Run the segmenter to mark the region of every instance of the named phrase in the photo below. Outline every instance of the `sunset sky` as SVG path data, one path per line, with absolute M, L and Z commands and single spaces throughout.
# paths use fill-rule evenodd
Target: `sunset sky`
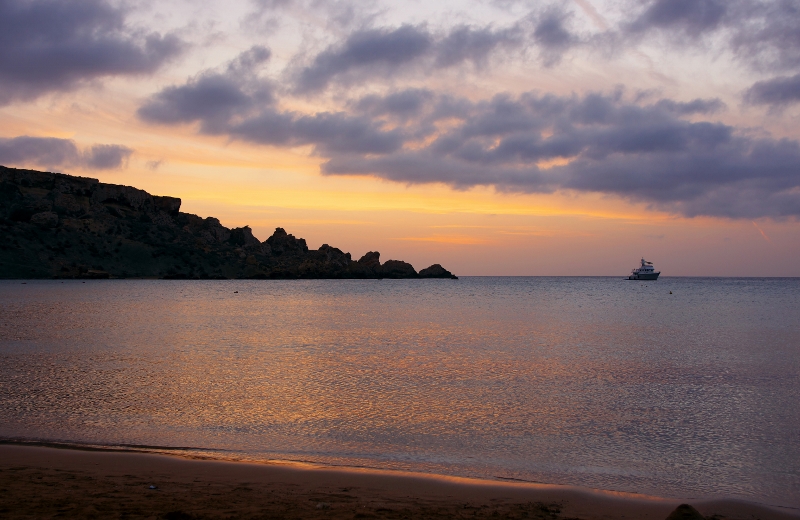
M 312 249 L 326 242 L 358 257 L 373 249 L 384 259 L 404 259 L 419 269 L 437 262 L 459 275 L 626 275 L 644 255 L 666 276 L 800 276 L 800 4 L 794 0 L 451 1 L 421 2 L 289 0 L 211 1 L 0 0 L 0 164 L 87 176 L 182 198 L 182 211 L 216 217 L 229 228 L 248 224 L 262 241 L 278 226 L 306 240 Z

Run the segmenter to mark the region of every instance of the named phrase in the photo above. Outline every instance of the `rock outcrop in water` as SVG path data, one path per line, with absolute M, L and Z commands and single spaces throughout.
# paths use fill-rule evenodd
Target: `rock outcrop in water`
M 418 272 L 407 262 L 389 259 L 381 265 L 379 252 L 369 252 L 356 262 L 349 254 L 327 244 L 310 251 L 305 240 L 293 236 L 280 227 L 264 242 L 259 241 L 248 226 L 231 229 L 222 226 L 218 219 L 180 212 L 181 199 L 173 197 L 156 196 L 132 187 L 101 183 L 97 180 L 62 174 L 0 167 L 0 278 L 117 278 L 136 277 L 186 279 L 232 278 L 457 278 L 437 264 Z

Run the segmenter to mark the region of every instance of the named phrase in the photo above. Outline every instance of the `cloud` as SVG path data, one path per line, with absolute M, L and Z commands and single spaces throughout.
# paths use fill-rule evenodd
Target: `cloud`
M 280 112 L 272 110 L 265 110 L 258 114 L 230 127 L 227 132 L 230 136 L 254 143 L 270 145 L 297 146 L 311 144 L 315 146 L 318 153 L 347 153 L 380 154 L 390 153 L 400 148 L 403 143 L 403 133 L 399 130 L 384 130 L 383 125 L 368 118 L 351 116 L 341 112 L 335 113 L 325 112 L 312 115 L 302 115 L 291 112 Z
M 545 10 L 536 20 L 533 32 L 533 39 L 538 45 L 545 66 L 549 67 L 558 63 L 566 51 L 579 43 L 579 39 L 568 30 L 566 24 L 570 15 L 561 7 L 554 6 Z
M 649 3 L 648 7 L 627 27 L 629 31 L 637 33 L 653 29 L 666 29 L 679 31 L 688 36 L 697 37 L 720 26 L 725 16 L 729 1 L 725 0 L 656 0 Z
M 465 25 L 454 27 L 445 37 L 436 42 L 435 49 L 435 64 L 439 67 L 450 67 L 464 62 L 470 61 L 479 66 L 485 65 L 493 51 L 499 48 L 511 48 L 520 46 L 524 42 L 522 29 L 518 26 L 497 30 L 487 27 L 476 28 Z
M 74 141 L 68 139 L 21 136 L 13 138 L 0 138 L 0 163 L 7 165 L 14 165 L 26 167 L 35 166 L 50 169 L 69 167 L 74 167 L 98 170 L 118 169 L 125 165 L 133 150 L 121 145 L 98 144 L 80 152 Z
M 272 83 L 257 76 L 258 68 L 270 59 L 270 51 L 262 46 L 255 46 L 232 60 L 223 71 L 205 71 L 183 85 L 167 87 L 153 96 L 137 110 L 138 116 L 147 122 L 165 124 L 181 124 L 202 122 L 202 132 L 213 134 L 222 132 L 232 118 L 248 111 L 257 105 L 261 106 L 271 104 L 274 99 Z
M 712 114 L 724 110 L 727 106 L 720 100 L 715 98 L 713 99 L 696 99 L 690 102 L 676 102 L 672 100 L 661 99 L 657 102 L 657 106 L 662 109 L 680 116 L 696 114 Z
M 422 89 L 410 88 L 383 96 L 377 95 L 378 94 L 365 96 L 350 105 L 357 111 L 375 116 L 389 115 L 405 119 L 412 118 L 419 115 L 428 103 L 434 99 L 435 95 L 433 91 L 426 89 Z
M 745 94 L 745 101 L 751 104 L 758 105 L 758 104 L 780 106 L 800 102 L 800 73 L 790 77 L 777 77 L 769 80 L 758 82 L 748 89 Z
M 253 73 L 254 62 L 238 58 L 221 71 L 207 71 L 181 85 L 169 87 L 151 97 L 138 111 L 142 119 L 163 124 L 197 123 L 200 131 L 261 145 L 286 147 L 311 146 L 314 154 L 323 158 L 322 173 L 329 175 L 365 175 L 405 183 L 443 183 L 458 189 L 489 185 L 500 191 L 537 192 L 573 191 L 609 194 L 689 216 L 706 215 L 736 218 L 800 217 L 800 145 L 794 140 L 759 139 L 738 133 L 735 127 L 701 119 L 726 108 L 719 99 L 676 100 L 643 98 L 628 100 L 623 89 L 579 96 L 529 93 L 518 95 L 500 94 L 478 102 L 424 89 L 397 90 L 346 101 L 347 111 L 326 111 L 308 114 L 281 108 L 281 101 L 270 89 L 268 81 Z M 382 60 L 388 54 L 379 48 L 368 60 Z
M 99 170 L 116 169 L 123 166 L 134 151 L 130 148 L 120 145 L 98 144 L 100 145 L 94 145 L 88 150 L 83 153 L 83 161 L 87 168 Z
M 287 12 L 299 12 L 310 13 L 324 21 L 328 28 L 338 32 L 356 27 L 367 27 L 383 9 L 379 2 L 372 1 L 336 0 L 253 0 L 255 9 L 246 17 L 245 24 L 254 27 L 274 27 L 282 24 L 286 17 Z
M 0 3 L 0 104 L 7 104 L 17 100 L 31 100 L 49 92 L 70 90 L 84 82 L 106 76 L 145 74 L 154 71 L 179 52 L 183 44 L 176 36 L 133 30 L 125 26 L 126 12 L 102 0 L 86 0 L 79 2 L 64 2 L 56 0 L 5 0 Z
M 158 160 L 151 160 L 146 162 L 146 166 L 149 170 L 153 171 L 157 171 L 165 162 L 162 158 Z
M 728 49 L 735 59 L 745 62 L 755 70 L 771 72 L 793 70 L 800 66 L 800 11 L 795 0 L 650 0 L 631 19 L 622 22 L 614 31 L 624 36 L 642 39 L 654 33 L 661 33 L 670 45 L 695 45 L 701 38 L 718 49 Z M 635 3 L 631 3 L 630 12 L 636 13 Z
M 371 67 L 386 69 L 400 66 L 424 55 L 433 44 L 433 38 L 424 28 L 410 25 L 404 25 L 393 30 L 383 29 L 374 29 L 358 31 L 350 35 L 341 46 L 332 47 L 317 55 L 309 66 L 302 69 L 297 80 L 298 91 L 309 92 L 322 90 L 334 77 L 356 69 Z
M 794 0 L 763 0 L 761 1 L 738 1 L 733 4 L 737 7 L 728 18 L 727 28 L 730 32 L 729 44 L 735 56 L 748 61 L 755 70 L 772 72 L 779 71 L 796 71 L 800 65 L 800 9 Z
M 322 112 L 311 115 L 277 109 L 271 81 L 257 76 L 256 69 L 270 57 L 266 48 L 257 47 L 247 51 L 236 58 L 223 71 L 206 71 L 182 85 L 168 87 L 150 97 L 138 110 L 138 116 L 146 122 L 170 125 L 197 123 L 202 133 L 221 135 L 259 144 L 279 146 L 300 146 L 313 144 L 319 152 L 358 153 L 388 153 L 399 148 L 403 142 L 402 132 L 398 130 L 385 130 L 383 123 L 364 116 L 355 116 L 340 112 Z
M 356 154 L 334 154 L 322 167 L 324 174 L 370 175 L 405 183 L 442 182 L 460 190 L 478 185 L 493 186 L 500 191 L 545 192 L 565 190 L 611 194 L 689 216 L 704 215 L 739 218 L 800 216 L 800 144 L 793 140 L 756 139 L 738 135 L 734 128 L 720 123 L 686 121 L 683 115 L 719 109 L 715 100 L 696 100 L 685 104 L 665 99 L 646 106 L 624 101 L 618 93 L 608 95 L 592 94 L 582 97 L 526 94 L 518 97 L 499 96 L 485 102 L 461 103 L 460 123 L 437 135 L 427 146 L 405 146 L 392 153 L 373 157 Z M 547 167 L 549 160 L 558 165 Z
M 297 91 L 303 93 L 314 93 L 325 89 L 331 82 L 353 76 L 387 77 L 405 66 L 424 64 L 435 70 L 455 66 L 465 62 L 470 62 L 479 67 L 486 65 L 492 53 L 500 49 L 509 49 L 522 46 L 526 40 L 520 25 L 499 29 L 459 25 L 440 35 L 431 32 L 423 25 L 406 25 L 395 28 L 366 29 L 353 32 L 340 44 L 331 46 L 314 57 L 311 63 L 299 71 L 295 82 Z

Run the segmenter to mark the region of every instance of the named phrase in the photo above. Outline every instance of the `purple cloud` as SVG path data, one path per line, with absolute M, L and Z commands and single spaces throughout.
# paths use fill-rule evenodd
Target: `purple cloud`
M 98 170 L 117 169 L 123 166 L 134 151 L 129 148 L 121 145 L 97 144 L 83 151 L 79 150 L 74 141 L 67 139 L 40 137 L 21 136 L 13 138 L 0 138 L 0 164 L 21 166 L 25 167 L 34 166 L 50 169 L 69 167 L 78 167 Z
M 66 3 L 55 0 L 4 0 L 0 5 L 0 105 L 19 100 L 30 100 L 49 92 L 70 90 L 83 82 L 106 76 L 144 74 L 151 73 L 179 52 L 183 44 L 176 36 L 128 30 L 125 21 L 127 12 L 102 0 L 90 0 Z
M 745 92 L 745 99 L 748 103 L 756 105 L 769 105 L 780 106 L 800 102 L 800 73 L 790 77 L 777 77 L 769 80 L 757 82 Z

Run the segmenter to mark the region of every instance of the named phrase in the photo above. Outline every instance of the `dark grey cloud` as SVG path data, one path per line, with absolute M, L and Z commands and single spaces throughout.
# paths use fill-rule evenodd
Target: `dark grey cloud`
M 468 61 L 480 66 L 485 65 L 492 53 L 499 48 L 513 48 L 522 45 L 524 41 L 524 35 L 522 29 L 518 26 L 496 30 L 490 27 L 482 27 L 478 28 L 462 25 L 454 28 L 444 37 L 437 41 L 435 48 L 435 64 L 439 67 L 450 67 Z
M 227 133 L 232 137 L 260 144 L 273 145 L 296 146 L 311 144 L 315 146 L 317 153 L 328 155 L 336 153 L 379 154 L 390 153 L 399 149 L 404 142 L 403 133 L 399 130 L 385 130 L 382 124 L 374 122 L 371 118 L 350 116 L 344 113 L 319 113 L 311 116 L 270 110 L 265 110 L 229 128 Z
M 121 145 L 105 144 L 98 144 L 82 151 L 77 146 L 74 141 L 67 139 L 22 136 L 13 138 L 0 138 L 0 164 L 28 167 L 41 167 L 49 169 L 69 167 L 75 167 L 99 170 L 116 169 L 124 166 L 133 151 L 129 148 Z
M 297 82 L 298 89 L 303 92 L 311 92 L 321 90 L 335 77 L 353 70 L 368 67 L 385 70 L 405 64 L 424 55 L 433 46 L 433 38 L 424 27 L 404 25 L 395 29 L 374 29 L 358 31 L 350 35 L 341 46 L 334 46 L 317 55 L 311 64 L 300 71 Z
M 722 23 L 730 2 L 726 0 L 656 0 L 649 3 L 643 13 L 628 26 L 628 30 L 632 32 L 642 32 L 655 28 L 677 30 L 689 36 L 696 37 L 719 27 Z
M 755 70 L 771 72 L 796 70 L 800 65 L 800 7 L 795 0 L 649 0 L 645 2 L 632 2 L 630 12 L 635 13 L 631 19 L 622 23 L 616 30 L 623 36 L 638 38 L 646 37 L 654 32 L 662 33 L 669 45 L 695 45 L 698 39 L 714 37 L 719 41 L 713 45 L 721 45 L 731 51 L 736 59 L 745 62 Z M 643 8 L 636 10 L 637 3 Z
M 227 135 L 233 138 L 264 145 L 291 146 L 314 145 L 319 153 L 389 153 L 399 148 L 403 142 L 402 132 L 397 129 L 385 129 L 383 123 L 367 116 L 349 115 L 342 112 L 325 112 L 309 115 L 277 109 L 271 82 L 257 75 L 257 68 L 269 58 L 268 49 L 256 47 L 242 54 L 220 71 L 206 71 L 182 85 L 167 87 L 150 97 L 137 111 L 140 118 L 147 122 L 161 124 L 198 124 L 201 132 L 216 135 Z
M 725 110 L 727 106 L 720 100 L 715 98 L 713 99 L 698 99 L 688 102 L 676 102 L 672 100 L 663 99 L 658 101 L 656 105 L 660 108 L 664 110 L 681 116 L 685 115 L 700 114 L 711 114 Z
M 567 24 L 570 15 L 562 6 L 546 9 L 542 14 L 535 18 L 535 24 L 532 36 L 538 46 L 544 65 L 549 67 L 558 63 L 566 51 L 580 43 L 580 38 L 568 29 Z
M 433 91 L 426 89 L 421 89 L 411 88 L 400 91 L 391 93 L 387 95 L 368 95 L 358 100 L 351 105 L 356 111 L 369 114 L 373 116 L 391 115 L 403 119 L 408 119 L 419 115 L 425 107 L 434 99 L 435 95 Z
M 549 192 L 564 190 L 610 194 L 683 214 L 731 217 L 800 217 L 800 145 L 794 140 L 759 139 L 738 133 L 734 127 L 702 119 L 726 108 L 719 99 L 679 100 L 643 98 L 629 100 L 622 89 L 609 93 L 561 96 L 553 94 L 498 95 L 479 102 L 422 89 L 409 89 L 368 96 L 345 103 L 349 111 L 308 114 L 282 109 L 279 99 L 257 93 L 270 90 L 256 74 L 242 72 L 246 65 L 229 66 L 221 71 L 208 72 L 155 94 L 138 112 L 145 120 L 166 124 L 194 123 L 204 132 L 267 146 L 313 146 L 313 153 L 325 159 L 321 170 L 328 175 L 367 175 L 405 183 L 444 183 L 459 189 L 482 185 L 502 191 Z
M 770 72 L 783 72 L 790 71 L 797 72 L 800 67 L 800 5 L 794 0 L 739 0 L 734 3 L 735 9 L 729 8 L 732 14 L 728 17 L 727 28 L 730 33 L 729 42 L 736 56 L 749 62 L 755 70 Z
M 105 144 L 94 145 L 88 150 L 83 153 L 83 158 L 87 168 L 99 170 L 116 169 L 123 166 L 134 151 L 129 148 L 121 145 Z
M 137 114 L 146 122 L 165 124 L 180 124 L 201 122 L 203 132 L 213 134 L 223 132 L 233 117 L 250 111 L 254 106 L 270 105 L 274 99 L 273 88 L 270 82 L 261 78 L 257 74 L 258 68 L 270 58 L 270 51 L 263 46 L 256 46 L 242 53 L 229 63 L 223 71 L 206 71 L 191 79 L 184 85 L 167 87 L 153 96 L 139 108 Z
M 531 12 L 514 27 L 523 28 L 526 45 L 538 51 L 543 64 L 548 67 L 556 66 L 570 50 L 581 48 L 592 50 L 607 58 L 642 41 L 653 40 L 666 47 L 696 50 L 702 45 L 706 53 L 718 54 L 728 50 L 734 59 L 755 71 L 775 74 L 797 73 L 800 69 L 800 6 L 796 0 L 628 0 L 618 5 L 623 19 L 610 27 L 601 19 L 599 32 L 581 32 L 575 23 L 575 9 L 567 2 L 545 2 L 533 4 L 513 1 L 499 3 L 530 6 Z
M 126 25 L 126 11 L 103 0 L 84 0 L 77 2 L 64 2 L 57 0 L 2 0 L 0 4 L 0 104 L 6 104 L 16 100 L 30 100 L 48 92 L 69 90 L 86 81 L 108 76 L 151 73 L 180 51 L 183 43 L 174 35 L 163 35 L 153 32 L 133 30 Z
M 203 122 L 205 131 L 212 133 L 218 128 L 225 125 L 234 115 L 251 107 L 253 102 L 252 98 L 244 92 L 236 81 L 221 74 L 204 74 L 182 86 L 168 87 L 157 94 L 138 110 L 138 115 L 146 121 L 167 124 Z
M 800 102 L 800 73 L 790 77 L 779 77 L 768 80 L 755 83 L 745 94 L 745 99 L 748 103 L 779 106 Z
M 476 185 L 492 186 L 501 191 L 546 192 L 569 190 L 610 194 L 690 216 L 703 215 L 737 218 L 776 217 L 800 217 L 800 144 L 793 140 L 757 139 L 737 134 L 734 128 L 720 123 L 687 121 L 685 115 L 708 113 L 721 108 L 716 100 L 696 100 L 684 104 L 665 99 L 645 106 L 627 102 L 617 93 L 609 95 L 594 94 L 581 97 L 527 94 L 517 97 L 499 96 L 485 102 L 460 104 L 459 125 L 452 126 L 426 146 L 405 146 L 391 153 L 368 156 L 361 154 L 332 154 L 322 168 L 325 174 L 369 175 L 407 183 L 441 182 L 462 190 Z M 567 162 L 550 168 L 540 165 L 554 159 Z
M 404 25 L 397 28 L 387 28 L 360 30 L 349 35 L 342 44 L 334 45 L 315 56 L 309 65 L 301 69 L 297 75 L 296 86 L 298 92 L 311 93 L 322 90 L 335 80 L 345 78 L 352 74 L 359 78 L 368 75 L 372 77 L 385 77 L 391 75 L 404 66 L 425 64 L 436 70 L 469 62 L 479 67 L 486 65 L 493 53 L 499 50 L 517 48 L 525 44 L 525 35 L 520 25 L 501 29 L 459 25 L 442 34 L 436 34 L 423 25 Z

